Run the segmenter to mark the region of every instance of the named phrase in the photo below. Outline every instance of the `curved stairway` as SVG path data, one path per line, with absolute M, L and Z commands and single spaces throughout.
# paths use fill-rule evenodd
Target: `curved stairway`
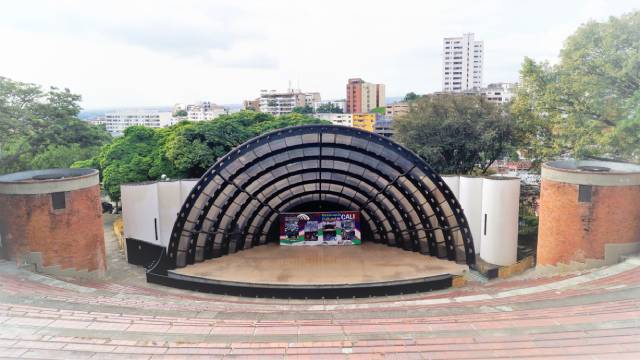
M 554 277 L 505 281 L 499 280 L 483 284 L 471 283 L 463 288 L 420 294 L 364 299 L 324 300 L 282 300 L 238 298 L 181 291 L 147 284 L 139 279 L 120 279 L 63 281 L 17 269 L 13 263 L 0 261 L 0 358 L 121 359 L 157 359 L 201 356 L 205 358 L 371 359 L 384 358 L 438 359 L 443 358 L 535 358 L 640 359 L 640 258 L 630 258 L 622 263 L 609 267 Z

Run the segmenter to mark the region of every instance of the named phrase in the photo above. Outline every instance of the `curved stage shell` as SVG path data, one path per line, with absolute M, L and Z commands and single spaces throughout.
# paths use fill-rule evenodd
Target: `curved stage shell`
M 248 283 L 240 284 L 242 288 L 251 288 L 250 294 L 245 290 L 234 291 L 234 284 L 224 284 L 205 278 L 181 277 L 170 271 L 200 262 L 251 248 L 277 239 L 278 214 L 289 211 L 310 211 L 319 209 L 360 211 L 363 227 L 363 239 L 469 265 L 476 264 L 472 236 L 464 214 L 456 198 L 440 176 L 416 154 L 387 138 L 359 129 L 330 125 L 311 125 L 282 129 L 249 140 L 218 160 L 198 181 L 183 204 L 173 228 L 168 248 L 147 273 L 149 282 L 202 291 L 254 296 L 297 297 L 365 296 L 428 290 L 446 287 L 441 275 L 433 278 L 440 286 L 431 286 L 428 279 L 420 279 L 422 285 L 389 282 L 380 291 L 367 290 L 367 284 L 359 284 L 357 292 L 347 286 L 313 285 L 324 289 L 297 294 L 295 288 L 280 286 L 275 289 Z

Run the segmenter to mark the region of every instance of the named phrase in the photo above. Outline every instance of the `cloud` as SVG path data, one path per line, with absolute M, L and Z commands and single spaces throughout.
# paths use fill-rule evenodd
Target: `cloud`
M 4 51 L 0 57 L 0 75 L 47 86 L 67 87 L 83 96 L 85 108 L 169 105 L 178 102 L 209 100 L 221 103 L 237 103 L 257 96 L 260 89 L 284 89 L 290 81 L 305 90 L 321 92 L 323 99 L 344 98 L 346 79 L 353 77 L 386 84 L 389 97 L 412 91 L 423 93 L 440 90 L 442 37 L 472 32 L 485 43 L 485 83 L 516 80 L 523 56 L 552 61 L 556 59 L 564 39 L 581 24 L 591 19 L 601 20 L 640 8 L 640 0 L 539 0 L 533 3 L 498 0 L 448 2 L 444 1 L 325 0 L 316 7 L 300 0 L 108 0 L 21 0 L 0 2 L 0 37 Z
M 228 4 L 219 4 L 203 2 L 184 2 L 185 6 L 176 8 L 176 4 L 158 1 L 132 2 L 112 1 L 100 4 L 93 2 L 75 2 L 70 6 L 63 6 L 65 2 L 55 3 L 41 1 L 31 2 L 27 1 L 11 7 L 0 13 L 0 19 L 5 25 L 22 31 L 52 34 L 56 33 L 71 37 L 123 43 L 157 52 L 186 57 L 195 56 L 208 57 L 211 50 L 228 50 L 241 41 L 259 41 L 264 38 L 260 33 L 246 26 L 239 26 L 242 16 L 248 16 L 245 12 Z M 210 5 L 216 5 L 216 11 L 211 11 Z

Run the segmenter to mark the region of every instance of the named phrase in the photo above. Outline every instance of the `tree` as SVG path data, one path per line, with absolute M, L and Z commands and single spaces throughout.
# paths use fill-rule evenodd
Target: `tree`
M 394 122 L 395 136 L 397 140 L 411 149 L 424 159 L 439 173 L 463 174 L 470 173 L 476 168 L 484 174 L 494 161 L 508 153 L 514 143 L 511 118 L 503 109 L 487 101 L 480 96 L 449 95 L 425 96 L 417 100 L 407 115 L 399 118 Z
M 259 134 L 289 126 L 312 124 L 330 124 L 328 122 L 313 118 L 307 115 L 293 113 L 276 117 L 271 115 L 252 111 L 241 111 L 236 113 L 221 116 L 214 121 L 196 122 L 184 121 L 167 128 L 154 129 L 137 126 L 127 128 L 122 136 L 114 140 L 112 144 L 105 146 L 97 157 L 90 161 L 80 161 L 73 164 L 74 167 L 97 166 L 101 171 L 104 188 L 113 201 L 120 201 L 120 185 L 127 182 L 136 182 L 159 179 L 163 173 L 171 178 L 199 177 L 221 157 L 242 143 Z
M 403 100 L 404 102 L 408 102 L 416 100 L 419 98 L 419 97 L 420 96 L 413 92 L 410 92 L 406 94 Z
M 67 168 L 76 162 L 85 160 L 90 158 L 99 152 L 100 148 L 98 147 L 82 147 L 76 143 L 68 145 L 50 145 L 43 151 L 34 156 L 30 163 L 34 169 L 57 168 Z
M 149 172 L 153 165 L 153 158 L 150 156 L 158 146 L 158 142 L 159 138 L 155 129 L 140 126 L 132 126 L 125 129 L 123 136 L 117 138 L 110 144 L 104 148 L 99 157 L 99 162 L 103 180 L 103 187 L 113 201 L 120 201 L 120 185 L 129 182 L 138 182 L 150 180 Z
M 89 158 L 96 154 L 101 146 L 109 142 L 111 137 L 104 127 L 95 126 L 78 118 L 81 96 L 72 93 L 67 89 L 61 90 L 54 87 L 45 92 L 37 85 L 23 83 L 0 77 L 0 173 L 52 167 L 67 167 L 80 158 Z
M 177 110 L 174 114 L 174 116 L 179 117 L 184 117 L 188 116 L 188 112 L 185 110 Z
M 330 103 L 326 103 L 319 105 L 316 111 L 318 113 L 343 113 L 343 109 L 337 106 L 336 104 L 329 102 Z
M 314 113 L 313 108 L 308 105 L 307 105 L 300 107 L 301 106 L 295 107 L 292 110 L 292 112 L 302 114 L 310 114 Z
M 378 108 L 373 108 L 371 111 L 371 113 L 377 113 L 383 115 L 385 115 L 386 111 L 386 108 L 384 107 L 376 107 Z
M 512 105 L 512 111 L 518 121 L 518 131 L 524 142 L 524 151 L 537 162 L 563 154 L 581 158 L 591 155 L 603 155 L 636 160 L 640 159 L 640 139 L 637 130 L 640 126 L 640 12 L 636 11 L 618 18 L 612 17 L 606 22 L 590 22 L 582 26 L 566 40 L 557 65 L 536 62 L 526 58 L 521 69 L 522 82 Z

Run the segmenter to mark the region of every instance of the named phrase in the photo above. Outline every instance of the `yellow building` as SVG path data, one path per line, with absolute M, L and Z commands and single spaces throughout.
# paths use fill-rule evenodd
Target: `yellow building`
M 353 127 L 372 132 L 374 132 L 375 128 L 375 124 L 377 115 L 376 113 L 363 113 L 361 114 L 354 114 L 352 119 L 353 123 Z

